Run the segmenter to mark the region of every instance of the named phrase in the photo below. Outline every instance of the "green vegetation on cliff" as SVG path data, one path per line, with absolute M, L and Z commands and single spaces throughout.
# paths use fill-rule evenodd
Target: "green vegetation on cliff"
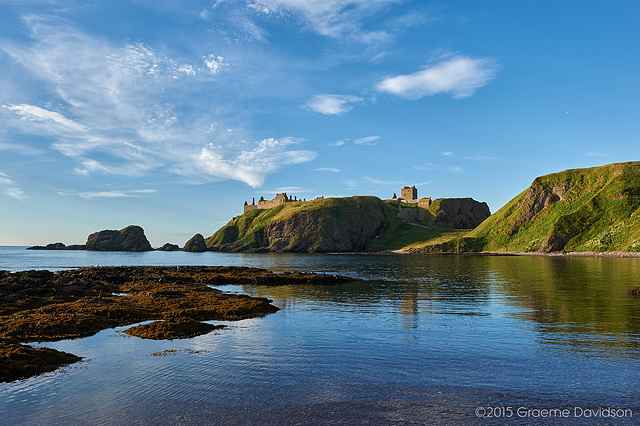
M 207 249 L 218 251 L 268 251 L 291 252 L 329 252 L 378 251 L 404 248 L 445 235 L 459 235 L 459 231 L 454 231 L 455 226 L 472 228 L 489 216 L 488 205 L 469 199 L 454 199 L 436 200 L 428 211 L 419 211 L 417 205 L 383 200 L 370 196 L 355 196 L 357 197 L 318 199 L 313 201 L 287 203 L 270 209 L 253 210 L 235 218 L 206 240 Z
M 640 162 L 628 162 L 583 169 L 573 169 L 536 178 L 530 187 L 516 197 L 467 235 L 423 247 L 427 251 L 538 251 L 545 252 L 568 251 L 640 251 Z
M 477 201 L 470 198 L 444 198 L 434 200 L 426 211 L 417 209 L 417 204 L 402 203 L 394 201 L 387 201 L 388 204 L 398 209 L 399 215 L 407 220 L 389 228 L 382 233 L 369 244 L 367 250 L 376 251 L 420 248 L 426 244 L 434 244 L 464 235 L 491 215 L 487 203 Z
M 270 209 L 253 210 L 235 218 L 205 241 L 209 250 L 229 251 L 269 251 L 292 252 L 340 252 L 365 250 L 370 240 L 392 225 L 402 222 L 397 216 L 397 210 L 376 197 L 368 196 L 354 196 L 356 197 L 317 199 L 312 201 L 287 203 Z

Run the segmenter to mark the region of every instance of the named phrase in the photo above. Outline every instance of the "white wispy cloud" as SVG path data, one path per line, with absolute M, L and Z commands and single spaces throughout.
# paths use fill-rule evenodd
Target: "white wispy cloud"
M 74 132 L 83 132 L 87 130 L 85 127 L 65 117 L 59 113 L 41 108 L 33 105 L 23 104 L 19 105 L 3 105 L 2 107 L 14 112 L 24 120 L 35 122 L 45 122 L 53 124 Z
M 354 144 L 368 146 L 375 145 L 376 142 L 382 138 L 379 136 L 369 136 L 367 137 L 359 138 L 354 140 Z
M 430 163 L 426 163 L 425 165 L 421 166 L 414 166 L 416 169 L 424 171 L 433 171 L 435 170 L 458 174 L 467 174 L 466 170 L 463 165 L 447 166 Z
M 490 58 L 474 58 L 462 55 L 444 58 L 436 63 L 428 65 L 421 70 L 411 74 L 389 77 L 380 82 L 376 87 L 379 91 L 390 93 L 408 99 L 417 99 L 438 94 L 448 93 L 455 99 L 460 99 L 468 97 L 474 94 L 476 90 L 484 86 L 494 78 L 499 68 L 497 61 Z
M 158 191 L 154 189 L 145 189 L 141 190 L 120 190 L 98 191 L 77 192 L 73 191 L 59 191 L 57 195 L 68 196 L 78 196 L 84 199 L 105 198 L 139 198 L 146 194 L 155 193 Z
M 341 172 L 341 170 L 337 168 L 329 167 L 325 167 L 321 168 L 316 168 L 311 170 L 316 171 L 324 171 L 336 173 Z
M 398 181 L 390 181 L 377 179 L 367 176 L 363 179 L 367 182 L 382 185 L 402 185 L 403 183 L 404 182 Z
M 223 57 L 214 55 L 215 54 L 211 54 L 204 58 L 204 63 L 207 68 L 211 74 L 216 74 L 221 71 L 224 67 L 228 66 Z
M 351 95 L 338 95 L 324 94 L 316 96 L 305 105 L 307 109 L 326 115 L 339 115 L 347 112 L 353 109 L 353 103 L 361 102 L 364 100 L 359 97 Z
M 315 190 L 303 187 L 287 186 L 289 187 L 281 187 L 274 189 L 266 189 L 259 191 L 265 198 L 269 198 L 269 194 L 275 195 L 281 193 L 285 193 L 289 196 L 297 197 L 296 193 L 297 194 L 304 193 L 308 193 L 315 192 Z
M 441 152 L 441 155 L 448 158 L 465 160 L 474 161 L 494 161 L 501 160 L 501 158 L 487 155 L 483 154 L 474 154 L 470 156 L 458 156 L 453 154 L 455 153 L 448 151 L 444 151 L 446 152 Z
M 586 157 L 597 158 L 602 157 L 606 157 L 610 155 L 608 154 L 602 153 L 595 151 L 591 151 L 593 152 L 588 152 L 583 155 Z
M 210 144 L 202 149 L 198 158 L 200 168 L 210 175 L 226 179 L 232 179 L 242 181 L 255 188 L 263 184 L 267 175 L 276 171 L 285 166 L 311 161 L 315 158 L 316 153 L 308 150 L 286 150 L 288 146 L 299 142 L 292 138 L 277 139 L 269 138 L 259 142 L 256 147 L 250 150 L 245 150 L 226 156 L 220 153 L 220 147 Z
M 275 143 L 276 139 L 247 135 L 241 130 L 227 133 L 229 114 L 216 98 L 216 91 L 228 90 L 224 84 L 214 85 L 227 75 L 229 65 L 224 57 L 214 54 L 194 57 L 190 60 L 171 57 L 141 43 L 116 45 L 101 38 L 92 37 L 61 21 L 33 15 L 25 18 L 34 43 L 23 45 L 6 43 L 0 47 L 12 60 L 21 65 L 31 79 L 39 82 L 48 92 L 41 97 L 48 97 L 47 103 L 25 102 L 6 103 L 0 110 L 5 126 L 15 128 L 24 133 L 40 135 L 50 140 L 50 147 L 78 161 L 73 172 L 83 175 L 101 173 L 140 176 L 153 170 L 180 175 L 198 181 L 235 179 L 253 186 L 261 184 L 267 175 L 284 166 L 310 160 L 316 155 L 309 151 L 287 150 L 288 143 Z
M 25 197 L 24 192 L 16 186 L 13 180 L 5 173 L 0 171 L 0 187 L 2 187 L 4 193 L 8 196 L 15 199 L 19 200 L 23 200 Z
M 259 12 L 269 15 L 295 15 L 301 17 L 305 22 L 307 27 L 319 34 L 333 38 L 351 37 L 366 43 L 387 39 L 390 35 L 383 30 L 372 31 L 364 28 L 363 21 L 372 15 L 382 12 L 387 8 L 395 4 L 401 3 L 405 0 L 253 0 L 249 2 L 249 6 Z
M 43 155 L 44 151 L 24 144 L 12 143 L 0 143 L 0 151 L 15 152 L 24 155 L 32 156 L 39 155 Z

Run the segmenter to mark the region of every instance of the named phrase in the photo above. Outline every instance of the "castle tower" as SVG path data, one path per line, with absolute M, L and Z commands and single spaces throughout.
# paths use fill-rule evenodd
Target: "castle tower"
M 410 201 L 416 200 L 418 199 L 418 195 L 417 190 L 415 186 L 409 187 L 410 186 L 405 186 L 401 191 L 401 197 L 403 200 Z

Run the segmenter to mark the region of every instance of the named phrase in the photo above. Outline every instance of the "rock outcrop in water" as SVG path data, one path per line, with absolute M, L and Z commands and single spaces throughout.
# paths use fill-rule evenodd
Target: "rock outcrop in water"
M 85 245 L 74 245 L 66 246 L 61 242 L 49 244 L 45 246 L 34 246 L 26 248 L 29 250 L 78 250 L 101 251 L 117 251 L 140 252 L 154 250 L 144 234 L 144 230 L 140 226 L 132 225 L 120 230 L 104 230 L 90 234 Z
M 279 310 L 266 299 L 227 293 L 208 287 L 214 284 L 249 284 L 272 285 L 297 284 L 337 284 L 359 281 L 351 278 L 332 275 L 295 273 L 276 274 L 261 269 L 237 267 L 182 266 L 178 267 L 99 267 L 55 272 L 45 271 L 28 271 L 12 273 L 0 270 L 0 381 L 11 381 L 54 370 L 60 366 L 81 360 L 77 356 L 48 349 L 34 348 L 21 342 L 71 339 L 92 335 L 103 329 L 151 320 L 155 322 L 125 330 L 129 334 L 150 339 L 168 339 L 192 337 L 218 328 L 202 322 L 212 320 L 236 320 L 263 316 Z
M 165 243 L 163 246 L 155 250 L 160 251 L 180 251 L 180 247 L 178 245 L 170 243 Z
M 88 236 L 85 246 L 87 251 L 127 251 L 134 252 L 153 251 L 151 245 L 144 234 L 144 230 L 140 226 L 132 225 L 120 230 L 105 230 L 94 233 Z
M 197 234 L 185 243 L 183 250 L 189 252 L 203 252 L 207 251 L 207 247 L 204 238 L 202 234 Z

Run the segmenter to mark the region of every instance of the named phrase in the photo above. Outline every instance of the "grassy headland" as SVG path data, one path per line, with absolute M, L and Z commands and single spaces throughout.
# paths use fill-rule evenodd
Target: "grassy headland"
M 588 252 L 607 252 L 611 251 L 640 252 L 640 162 L 628 162 L 583 169 L 573 169 L 536 178 L 528 189 L 522 192 L 471 232 L 445 241 L 427 242 L 421 249 L 428 252 L 510 251 L 531 252 L 558 252 L 563 251 Z
M 266 251 L 289 252 L 345 252 L 390 250 L 403 248 L 446 235 L 458 235 L 457 228 L 472 228 L 490 215 L 486 203 L 479 203 L 469 198 L 436 200 L 427 211 L 418 212 L 417 204 L 402 203 L 365 195 L 346 198 L 331 198 L 302 202 L 291 202 L 270 209 L 253 210 L 235 218 L 206 240 L 207 249 L 218 251 Z

